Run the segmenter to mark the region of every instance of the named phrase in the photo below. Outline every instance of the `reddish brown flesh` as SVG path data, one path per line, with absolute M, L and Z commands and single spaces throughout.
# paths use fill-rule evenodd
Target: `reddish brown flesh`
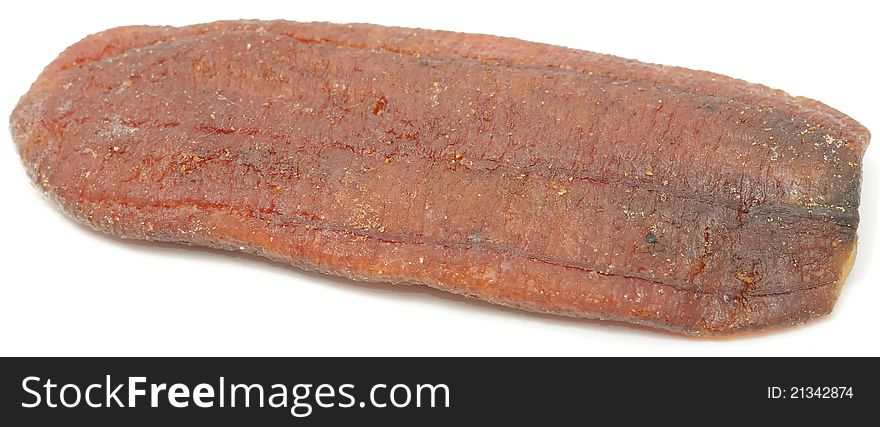
M 126 238 L 172 241 L 253 252 L 300 267 L 361 280 L 421 284 L 531 311 L 624 321 L 691 334 L 723 334 L 798 323 L 831 311 L 855 246 L 862 158 L 870 134 L 859 123 L 821 103 L 719 75 L 497 37 L 373 26 L 244 21 L 183 27 L 123 27 L 93 35 L 67 49 L 41 75 L 10 117 L 13 136 L 32 179 L 67 212 L 97 229 Z

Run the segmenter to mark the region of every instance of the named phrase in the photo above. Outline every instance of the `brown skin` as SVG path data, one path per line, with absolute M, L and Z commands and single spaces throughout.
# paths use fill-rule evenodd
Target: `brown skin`
M 240 21 L 183 27 L 122 27 L 91 36 L 69 48 L 47 67 L 13 112 L 10 128 L 23 160 L 35 183 L 68 213 L 102 231 L 126 238 L 168 241 L 248 251 L 300 267 L 361 280 L 421 284 L 531 311 L 623 321 L 690 334 L 726 334 L 803 322 L 831 311 L 855 249 L 862 157 L 871 135 L 859 123 L 821 103 L 718 75 L 497 37 L 373 26 Z

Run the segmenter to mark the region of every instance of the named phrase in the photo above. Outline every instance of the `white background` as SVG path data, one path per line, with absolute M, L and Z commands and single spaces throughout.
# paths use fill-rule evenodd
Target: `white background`
M 313 275 L 251 257 L 222 252 L 114 240 L 70 221 L 49 205 L 29 183 L 6 128 L 0 134 L 0 355 L 875 355 L 880 354 L 877 332 L 880 303 L 877 188 L 880 184 L 880 147 L 871 147 L 865 156 L 859 252 L 855 267 L 832 315 L 804 326 L 732 339 L 692 339 L 621 326 L 522 313 L 421 288 L 370 285 Z M 45 66 L 66 47 L 88 34 L 116 26 L 134 24 L 184 25 L 223 19 L 252 18 L 372 23 L 511 36 L 654 62 L 719 72 L 818 99 L 854 117 L 876 133 L 880 133 L 877 45 L 880 16 L 873 1 L 789 2 L 752 1 L 674 3 L 670 2 L 525 2 L 441 1 L 265 2 L 246 0 L 193 2 L 152 0 L 144 2 L 6 2 L 2 14 L 3 74 L 0 83 L 0 114 L 4 128 L 13 106 Z

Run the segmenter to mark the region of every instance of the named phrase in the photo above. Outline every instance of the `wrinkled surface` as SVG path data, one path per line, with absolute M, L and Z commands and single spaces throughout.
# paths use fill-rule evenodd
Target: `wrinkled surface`
M 37 185 L 71 215 L 101 231 L 128 238 L 170 241 L 253 252 L 300 267 L 361 280 L 421 284 L 531 311 L 623 321 L 691 334 L 721 334 L 799 323 L 831 311 L 855 250 L 862 157 L 870 136 L 860 124 L 824 104 L 719 75 L 497 37 L 363 25 L 240 21 L 183 27 L 122 27 L 93 35 L 67 49 L 41 75 L 11 116 L 11 129 L 23 161 Z

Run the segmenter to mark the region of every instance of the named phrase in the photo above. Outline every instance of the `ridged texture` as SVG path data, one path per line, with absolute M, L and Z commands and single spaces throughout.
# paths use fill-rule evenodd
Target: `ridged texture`
M 855 250 L 862 156 L 870 137 L 866 128 L 825 104 L 718 75 L 499 37 L 363 25 L 243 21 L 183 27 L 122 27 L 93 35 L 67 49 L 44 71 L 13 112 L 10 129 L 33 181 L 68 213 L 99 230 L 126 238 L 169 241 L 247 251 L 301 267 L 361 280 L 421 284 L 527 310 L 629 322 L 691 334 L 723 334 L 802 322 L 831 311 Z

